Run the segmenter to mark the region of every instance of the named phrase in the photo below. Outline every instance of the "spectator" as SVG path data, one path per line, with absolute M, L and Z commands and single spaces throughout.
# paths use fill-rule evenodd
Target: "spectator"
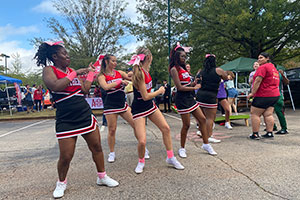
M 225 88 L 224 82 L 222 79 L 219 86 L 218 94 L 217 92 L 217 98 L 219 103 L 223 108 L 225 111 L 225 128 L 229 129 L 233 129 L 230 123 L 230 105 L 227 99 L 227 94 Z
M 167 80 L 163 80 L 163 87 L 165 88 L 165 92 L 163 96 L 164 107 L 164 111 L 165 113 L 167 112 L 171 112 L 170 105 L 170 98 L 171 88 L 169 84 L 168 85 Z M 167 108 L 166 103 L 168 106 L 168 111 Z
M 29 113 L 29 109 L 32 111 L 30 112 L 34 112 L 33 109 L 33 100 L 32 98 L 33 94 L 32 90 L 29 86 L 29 83 L 28 85 L 27 83 L 26 88 L 24 92 L 25 98 L 25 104 L 27 109 L 27 113 Z
M 251 72 L 249 76 L 249 81 L 248 79 L 250 86 L 251 84 L 251 88 L 252 88 L 253 82 L 253 77 L 255 73 L 259 66 L 259 63 L 258 62 L 254 62 L 253 67 L 254 71 Z
M 95 97 L 101 97 L 101 90 L 99 86 L 100 85 L 96 85 L 95 87 L 94 94 Z
M 230 115 L 232 115 L 232 107 L 236 115 L 238 115 L 237 108 L 235 104 L 235 98 L 237 98 L 238 94 L 238 92 L 234 86 L 234 82 L 233 80 L 235 77 L 233 72 L 231 71 L 227 71 L 228 77 L 228 81 L 225 82 L 225 85 L 228 92 L 228 102 L 230 106 Z
M 128 85 L 124 87 L 126 88 L 124 89 L 126 96 L 126 101 L 127 103 L 131 108 L 133 100 L 134 99 L 133 86 L 131 81 L 128 81 Z M 129 77 L 130 77 L 132 76 L 131 72 L 132 74 L 132 68 L 128 68 L 127 72 Z
M 160 94 L 153 99 L 155 99 L 155 103 L 158 107 L 159 109 L 159 105 L 162 103 L 163 97 L 163 96 L 164 95 Z M 154 89 L 154 91 L 157 91 L 162 85 L 160 80 L 158 80 Z
M 287 127 L 287 125 L 284 112 L 285 109 L 284 104 L 283 88 L 283 84 L 286 85 L 290 84 L 289 83 L 289 79 L 285 76 L 283 71 L 281 70 L 279 70 L 280 83 L 279 86 L 280 96 L 277 102 L 274 106 L 274 109 L 279 121 L 281 128 L 281 130 L 280 130 L 274 134 L 288 134 Z M 275 123 L 274 122 L 274 126 L 273 130 L 277 130 L 277 127 Z
M 278 87 L 279 87 L 279 76 L 278 72 L 272 63 L 270 63 L 270 56 L 266 53 L 262 52 L 258 57 L 258 62 L 260 65 L 253 77 L 253 85 L 251 93 L 248 95 L 248 99 L 254 97 L 251 108 L 251 115 L 252 129 L 253 133 L 249 136 L 251 140 L 252 139 L 260 139 L 259 131 L 260 123 L 260 116 L 263 115 L 266 125 L 266 129 L 267 133 L 262 137 L 267 138 L 272 138 L 274 137 L 272 132 L 274 124 L 274 120 L 273 116 L 274 106 L 278 100 L 280 95 Z
M 34 92 L 34 100 L 36 108 L 37 111 L 39 112 L 41 108 L 41 102 L 43 98 L 43 96 L 42 87 L 40 86 L 38 86 L 38 90 L 37 88 Z

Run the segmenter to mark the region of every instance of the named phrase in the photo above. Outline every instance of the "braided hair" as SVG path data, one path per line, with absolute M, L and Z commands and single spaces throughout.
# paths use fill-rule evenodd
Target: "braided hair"
M 54 61 L 52 57 L 52 55 L 57 53 L 61 47 L 62 49 L 63 47 L 59 45 L 52 45 L 52 46 L 46 43 L 42 43 L 39 47 L 37 52 L 34 57 L 35 60 L 36 58 L 36 62 L 37 66 L 47 66 L 47 63 L 51 62 L 54 63 Z

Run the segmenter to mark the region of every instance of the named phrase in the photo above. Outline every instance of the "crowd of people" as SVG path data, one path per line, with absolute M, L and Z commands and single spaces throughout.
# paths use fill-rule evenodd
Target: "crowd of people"
M 104 108 L 103 123 L 107 124 L 108 130 L 108 143 L 109 149 L 108 162 L 115 162 L 117 157 L 115 141 L 118 115 L 128 122 L 137 141 L 137 151 L 138 155 L 135 173 L 140 174 L 145 170 L 145 159 L 150 159 L 150 153 L 146 147 L 146 118 L 159 128 L 166 151 L 166 163 L 178 170 L 183 170 L 184 166 L 175 158 L 170 127 L 154 100 L 156 96 L 163 95 L 164 99 L 164 112 L 170 111 L 170 86 L 165 79 L 162 86 L 152 92 L 152 79 L 149 72 L 153 57 L 150 49 L 140 47 L 128 63 L 131 67 L 127 72 L 116 70 L 117 62 L 116 56 L 109 54 L 101 57 L 101 70 L 97 79 L 98 84 L 95 90 L 95 95 L 103 98 Z M 69 67 L 70 63 L 70 57 L 61 42 L 52 43 L 45 42 L 40 45 L 35 57 L 38 66 L 43 66 L 43 80 L 46 86 L 50 90 L 57 108 L 56 115 L 56 136 L 58 140 L 60 155 L 57 165 L 58 179 L 53 195 L 56 198 L 62 197 L 67 186 L 67 175 L 71 161 L 73 157 L 78 136 L 82 136 L 87 143 L 97 170 L 97 184 L 115 188 L 119 183 L 107 175 L 104 164 L 104 155 L 102 150 L 100 132 L 97 124 L 97 120 L 84 97 L 89 91 L 95 75 L 95 66 L 91 63 L 88 67 L 75 70 Z M 216 56 L 212 54 L 206 54 L 203 67 L 195 77 L 191 76 L 190 67 L 186 62 L 187 52 L 180 44 L 176 44 L 170 54 L 169 72 L 177 89 L 175 100 L 175 104 L 182 121 L 180 144 L 178 152 L 179 157 L 186 158 L 187 154 L 185 146 L 188 131 L 191 126 L 191 114 L 198 123 L 203 142 L 202 149 L 213 156 L 218 154 L 210 143 L 219 142 L 212 134 L 218 103 L 225 109 L 225 128 L 232 129 L 229 118 L 233 111 L 238 114 L 234 100 L 237 96 L 233 81 L 235 75 L 216 66 Z M 278 89 L 280 77 L 278 72 L 270 60 L 267 54 L 261 53 L 258 58 L 258 67 L 253 76 L 253 86 L 248 98 L 254 97 L 251 109 L 252 133 L 250 139 L 260 139 L 259 130 L 260 116 L 263 115 L 266 125 L 267 133 L 263 136 L 267 138 L 273 137 L 272 131 L 274 127 L 273 111 L 275 103 L 279 105 L 277 111 L 282 118 L 280 112 L 283 108 L 282 103 L 278 101 L 281 95 Z M 286 124 L 280 119 L 282 128 L 281 133 L 287 132 Z M 83 82 L 78 76 L 86 73 L 87 77 Z M 35 92 L 39 95 L 43 94 L 40 87 Z M 28 87 L 26 94 L 28 96 L 33 93 Z M 41 103 L 38 97 L 36 103 Z
M 32 112 L 39 112 L 44 110 L 45 106 L 45 97 L 47 93 L 47 92 L 45 89 L 44 90 L 42 85 L 39 85 L 36 89 L 36 85 L 34 83 L 31 88 L 29 84 L 28 85 L 27 83 L 26 88 L 23 93 L 24 93 L 24 104 L 26 107 L 27 113 Z

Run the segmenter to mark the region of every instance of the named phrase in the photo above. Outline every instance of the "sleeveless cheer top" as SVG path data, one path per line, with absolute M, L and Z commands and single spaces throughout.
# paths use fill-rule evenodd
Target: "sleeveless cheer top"
M 143 117 L 145 117 L 151 114 L 157 110 L 158 109 L 156 105 L 153 100 L 153 99 L 145 101 L 142 98 L 141 92 L 134 87 L 133 86 L 134 94 L 134 99 L 132 105 L 132 110 L 131 110 L 133 117 L 134 120 Z M 150 93 L 152 88 L 152 79 L 149 73 L 142 68 L 141 69 L 141 70 L 144 75 L 144 80 L 146 87 L 147 93 Z
M 81 90 L 81 84 L 79 79 L 76 76 L 63 91 L 56 92 L 49 90 L 51 93 L 57 109 L 56 112 L 56 135 L 58 139 L 72 137 L 84 134 L 91 132 L 95 130 L 97 125 L 97 121 L 93 114 L 89 105 L 85 99 L 82 91 Z M 64 78 L 73 71 L 71 68 L 67 67 L 65 72 L 62 71 L 53 66 L 50 66 L 58 79 Z
M 194 91 L 181 91 L 177 90 L 175 98 L 175 104 L 177 108 L 178 113 L 180 114 L 184 114 L 192 112 L 196 109 L 197 109 L 199 105 L 198 104 L 195 100 L 194 97 Z M 184 68 L 180 67 L 179 69 L 174 66 L 176 69 L 177 70 L 179 79 L 182 86 L 190 86 L 191 82 L 191 78 L 189 74 Z
M 200 106 L 202 107 L 209 108 L 215 108 L 217 107 L 217 103 L 216 101 L 220 83 L 221 79 L 219 75 L 216 73 L 216 69 L 211 69 L 210 71 L 202 70 L 197 76 L 199 79 L 201 76 L 201 87 L 198 91 L 196 97 L 197 101 L 198 101 Z
M 128 105 L 125 100 L 124 84 L 121 84 L 117 86 L 110 89 L 111 90 L 106 90 L 106 95 L 104 99 L 103 98 L 104 106 L 104 114 L 111 114 L 124 112 L 128 109 Z M 103 73 L 105 80 L 108 84 L 115 82 L 119 80 L 123 80 L 122 76 L 119 71 L 115 70 L 113 70 L 113 75 L 111 75 Z

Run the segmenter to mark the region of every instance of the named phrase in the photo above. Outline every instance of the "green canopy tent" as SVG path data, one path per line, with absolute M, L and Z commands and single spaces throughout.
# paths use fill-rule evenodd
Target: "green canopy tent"
M 226 71 L 231 71 L 235 72 L 236 76 L 236 82 L 235 84 L 237 88 L 238 73 L 241 72 L 249 72 L 253 71 L 253 65 L 257 60 L 257 59 L 241 57 L 238 58 L 227 63 L 221 66 L 222 69 Z M 277 69 L 280 69 L 285 70 L 285 68 L 283 66 L 277 65 Z
M 222 69 L 226 71 L 231 71 L 235 72 L 235 86 L 237 89 L 238 83 L 238 73 L 247 73 L 253 71 L 253 65 L 257 60 L 257 59 L 241 57 L 238 58 L 227 63 L 221 66 Z M 280 69 L 285 70 L 285 68 L 283 66 L 277 65 L 277 69 Z M 236 106 L 237 104 L 237 98 L 236 100 Z M 247 108 L 248 106 L 248 100 L 247 102 Z M 247 92 L 246 95 L 248 95 Z

